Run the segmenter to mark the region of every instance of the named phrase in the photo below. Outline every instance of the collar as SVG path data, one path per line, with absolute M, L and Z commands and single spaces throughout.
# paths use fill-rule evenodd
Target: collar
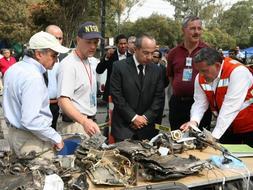
M 25 55 L 23 59 L 23 61 L 33 65 L 37 68 L 39 72 L 43 74 L 44 73 L 46 72 L 46 68 L 40 63 L 36 60 L 32 58 Z
M 121 54 L 118 50 L 117 48 L 117 52 L 118 56 L 126 56 L 127 55 L 127 51 L 123 54 Z
M 4 57 L 3 57 L 5 60 L 10 61 L 11 59 L 11 57 L 8 58 Z
M 216 79 L 220 79 L 223 68 L 224 62 L 224 60 L 223 60 L 221 65 L 219 73 Z
M 220 70 L 217 76 L 213 81 L 214 82 L 208 83 L 212 85 L 213 85 L 218 83 L 221 77 L 221 75 L 224 63 L 224 60 L 223 60 L 221 65 Z
M 138 70 L 138 65 L 140 65 L 140 64 L 137 59 L 134 53 L 133 57 L 135 64 L 135 66 Z M 144 63 L 143 66 L 144 70 L 146 66 Z
M 136 58 L 135 54 L 134 53 L 133 57 L 136 68 L 137 68 L 139 64 L 140 64 Z
M 207 46 L 208 45 L 203 42 L 204 41 L 199 41 L 198 46 L 195 48 L 202 48 Z M 178 45 L 181 47 L 185 49 L 186 49 L 184 45 L 184 42 L 182 42 Z

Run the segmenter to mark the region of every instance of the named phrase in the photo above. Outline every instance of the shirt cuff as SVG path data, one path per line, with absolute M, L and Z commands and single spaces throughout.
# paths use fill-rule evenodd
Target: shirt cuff
M 131 122 L 132 122 L 136 119 L 137 115 L 137 114 L 132 118 Z
M 54 144 L 61 143 L 62 142 L 62 138 L 60 134 L 56 133 L 53 137 L 52 139 Z
M 197 122 L 197 126 L 195 127 L 198 127 L 201 119 L 196 117 L 191 117 L 190 121 L 194 121 Z
M 226 131 L 229 127 L 226 123 L 227 122 L 222 119 L 223 118 L 218 117 L 217 120 L 216 125 L 212 133 L 212 136 L 217 139 L 220 139 L 222 136 Z

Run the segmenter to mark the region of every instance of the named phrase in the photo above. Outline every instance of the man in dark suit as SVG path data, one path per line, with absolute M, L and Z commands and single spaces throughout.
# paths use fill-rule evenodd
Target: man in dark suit
M 162 79 L 164 83 L 164 88 L 166 88 L 168 86 L 169 82 L 169 80 L 166 75 L 166 66 L 161 63 L 162 61 L 162 52 L 159 50 L 155 50 L 153 54 L 153 63 L 157 64 L 160 68 L 162 72 Z
M 155 63 L 160 69 L 162 74 L 162 78 L 164 86 L 164 89 L 168 86 L 169 82 L 169 80 L 166 75 L 166 66 L 161 63 L 162 61 L 162 52 L 158 50 L 155 50 L 153 54 L 153 63 Z M 155 122 L 155 123 L 160 124 L 162 124 L 163 113 L 164 109 L 164 104 L 161 110 L 160 110 L 157 118 Z
M 130 56 L 131 56 L 131 54 L 127 52 L 127 37 L 123 34 L 121 34 L 116 37 L 115 42 L 117 46 L 117 50 L 111 49 L 110 48 L 102 58 L 97 66 L 96 71 L 98 74 L 102 74 L 106 69 L 107 71 L 107 77 L 104 91 L 103 98 L 104 101 L 108 102 L 108 97 L 110 94 L 110 78 L 112 70 L 112 66 L 114 62 L 120 60 L 125 59 Z
M 136 39 L 136 49 L 133 56 L 121 61 L 114 63 L 111 78 L 111 86 L 110 86 L 112 98 L 114 106 L 112 117 L 112 134 L 116 142 L 131 138 L 135 140 L 150 139 L 159 133 L 154 127 L 154 123 L 159 111 L 162 107 L 164 103 L 164 88 L 160 68 L 156 65 L 152 63 L 152 59 L 156 46 L 155 39 L 147 35 L 142 35 Z

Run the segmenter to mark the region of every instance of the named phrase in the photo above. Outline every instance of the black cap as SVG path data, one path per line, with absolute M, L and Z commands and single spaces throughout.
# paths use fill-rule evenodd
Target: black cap
M 78 31 L 78 36 L 81 38 L 89 40 L 90 39 L 94 39 L 98 38 L 102 39 L 101 33 L 99 31 L 97 25 L 93 22 L 87 21 L 89 22 L 86 22 L 80 25 Z

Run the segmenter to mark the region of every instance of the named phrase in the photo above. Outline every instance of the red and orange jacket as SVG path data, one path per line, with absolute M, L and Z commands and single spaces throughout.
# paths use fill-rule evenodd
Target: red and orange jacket
M 219 113 L 219 109 L 220 110 L 227 92 L 228 86 L 230 81 L 229 79 L 232 72 L 235 68 L 241 65 L 240 63 L 230 58 L 225 58 L 224 60 L 220 78 L 218 82 L 218 84 L 215 93 L 214 92 L 209 84 L 207 84 L 203 76 L 199 75 L 199 82 L 202 89 L 205 93 L 209 102 L 211 109 L 214 113 Z M 243 133 L 253 131 L 253 98 L 253 84 L 248 90 L 246 97 L 238 115 L 236 117 L 232 123 L 232 129 L 234 133 Z

